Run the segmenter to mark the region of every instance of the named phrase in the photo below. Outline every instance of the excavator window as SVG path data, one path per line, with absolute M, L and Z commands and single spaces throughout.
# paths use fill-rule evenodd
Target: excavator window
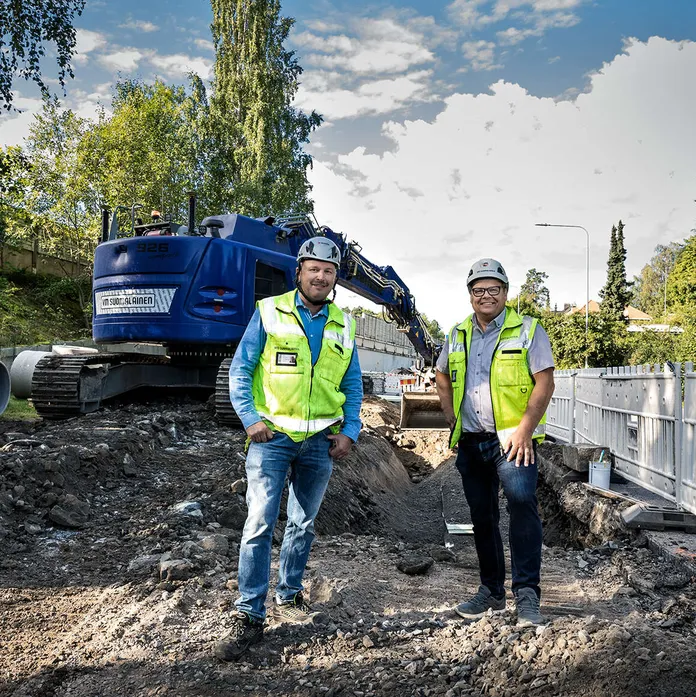
M 284 270 L 276 268 L 259 261 L 256 263 L 255 286 L 255 302 L 264 298 L 271 296 L 283 294 L 289 290 L 286 275 Z

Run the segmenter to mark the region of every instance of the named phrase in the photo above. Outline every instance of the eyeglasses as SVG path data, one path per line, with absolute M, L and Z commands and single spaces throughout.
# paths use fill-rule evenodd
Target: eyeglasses
M 474 288 L 470 291 L 473 296 L 477 298 L 481 298 L 487 293 L 492 297 L 498 296 L 502 290 L 502 286 L 492 286 L 494 287 Z

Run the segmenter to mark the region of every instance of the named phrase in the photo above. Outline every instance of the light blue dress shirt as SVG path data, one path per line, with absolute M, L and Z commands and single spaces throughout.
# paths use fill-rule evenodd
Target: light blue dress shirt
M 230 368 L 229 381 L 230 399 L 245 429 L 262 420 L 254 406 L 252 392 L 252 381 L 254 372 L 264 348 L 267 336 L 257 307 L 252 317 L 234 355 Z M 339 388 L 346 398 L 343 406 L 344 418 L 340 431 L 356 443 L 361 428 L 360 411 L 363 395 L 361 370 L 359 363 L 357 346 L 355 345 L 348 368 Z M 301 320 L 309 341 L 312 363 L 316 363 L 321 349 L 323 332 L 328 315 L 328 308 L 324 305 L 316 315 L 312 315 L 301 299 L 300 295 L 296 293 L 295 300 Z

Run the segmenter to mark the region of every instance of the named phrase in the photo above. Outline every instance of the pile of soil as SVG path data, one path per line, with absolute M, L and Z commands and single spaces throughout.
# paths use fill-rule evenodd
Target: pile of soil
M 696 677 L 695 582 L 645 547 L 644 541 L 610 541 L 584 550 L 555 546 L 544 551 L 542 611 L 551 619 L 547 628 L 518 629 L 511 597 L 506 612 L 467 624 L 450 609 L 479 586 L 474 541 L 465 539 L 454 554 L 443 546 L 442 515 L 438 508 L 442 486 L 458 477 L 450 458 L 428 443 L 401 449 L 378 430 L 394 426 L 394 406 L 369 398 L 362 413 L 366 427 L 350 457 L 338 462 L 317 525 L 318 535 L 307 570 L 308 593 L 318 614 L 310 625 L 298 626 L 268 621 L 265 639 L 236 664 L 222 664 L 212 657 L 211 646 L 228 629 L 236 591 L 238 545 L 245 516 L 244 435 L 215 425 L 205 404 L 165 402 L 110 410 L 60 423 L 0 424 L 0 697 L 110 697 L 298 694 L 319 696 L 456 695 L 675 696 L 692 694 Z M 431 474 L 415 485 L 400 459 L 404 450 L 425 456 L 432 447 Z M 277 571 L 278 544 L 273 547 L 272 574 Z M 274 535 L 280 541 L 282 522 Z
M 449 432 L 440 430 L 425 430 L 411 429 L 403 431 L 399 430 L 400 408 L 393 403 L 371 395 L 365 395 L 361 415 L 365 427 L 372 430 L 391 443 L 397 456 L 409 474 L 414 483 L 420 482 L 453 455 L 449 447 Z

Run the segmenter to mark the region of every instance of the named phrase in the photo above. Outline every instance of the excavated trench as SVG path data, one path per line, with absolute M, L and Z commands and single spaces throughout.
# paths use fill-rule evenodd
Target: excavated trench
M 306 574 L 308 593 L 319 616 L 302 628 L 269 621 L 265 640 L 235 665 L 220 664 L 210 656 L 211 643 L 227 629 L 235 595 L 238 546 L 246 513 L 243 434 L 215 426 L 206 403 L 171 401 L 124 406 L 60 423 L 0 422 L 0 697 L 70 697 L 163 695 L 298 694 L 322 697 L 396 695 L 495 696 L 543 695 L 588 696 L 692 695 L 696 677 L 694 613 L 696 605 L 693 576 L 650 551 L 645 540 L 619 528 L 615 501 L 596 496 L 563 474 L 555 446 L 543 446 L 539 498 L 545 521 L 542 611 L 551 619 L 546 628 L 517 629 L 512 602 L 506 612 L 468 624 L 453 614 L 450 608 L 478 586 L 477 564 L 471 536 L 446 536 L 445 518 L 466 511 L 460 500 L 461 486 L 443 433 L 397 431 L 397 407 L 370 396 L 363 407 L 364 430 L 351 456 L 337 463 L 316 527 L 318 534 Z M 283 523 L 275 530 L 272 566 L 275 575 Z

